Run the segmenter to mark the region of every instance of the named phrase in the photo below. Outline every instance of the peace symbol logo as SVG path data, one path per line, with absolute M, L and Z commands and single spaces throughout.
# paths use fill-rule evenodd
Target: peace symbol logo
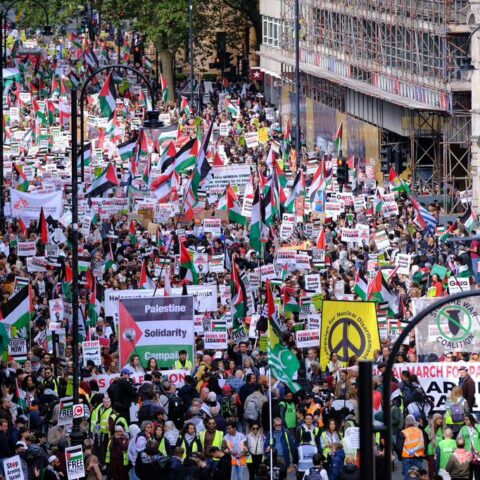
M 471 333 L 472 327 L 472 316 L 468 310 L 461 306 L 454 306 L 448 305 L 448 306 L 441 308 L 438 313 L 436 319 L 437 326 L 441 335 L 447 339 L 453 341 L 461 341 L 468 337 Z
M 353 322 L 351 318 L 343 317 L 334 322 L 330 330 L 328 341 L 328 348 L 331 353 L 336 353 L 339 361 L 347 362 L 352 355 L 359 357 L 364 353 L 366 346 L 366 340 L 365 335 L 361 328 L 357 323 Z

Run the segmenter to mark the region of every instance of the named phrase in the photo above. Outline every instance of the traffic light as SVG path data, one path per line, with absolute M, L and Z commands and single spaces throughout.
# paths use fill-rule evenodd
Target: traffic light
M 140 45 L 138 45 L 133 48 L 133 52 L 134 64 L 137 65 L 141 65 L 142 63 L 142 50 Z
M 384 146 L 380 151 L 381 172 L 384 174 L 389 174 L 391 165 L 392 165 L 392 147 L 390 146 Z
M 88 30 L 89 36 L 90 41 L 94 42 L 95 41 L 96 29 L 96 21 L 95 19 L 91 19 L 89 22 L 89 26 Z
M 344 185 L 348 183 L 348 166 L 346 160 L 342 158 L 338 158 L 337 161 L 337 183 L 340 185 Z
M 397 173 L 400 174 L 407 168 L 407 153 L 405 148 L 403 144 L 398 144 L 394 146 L 392 153 L 394 168 Z

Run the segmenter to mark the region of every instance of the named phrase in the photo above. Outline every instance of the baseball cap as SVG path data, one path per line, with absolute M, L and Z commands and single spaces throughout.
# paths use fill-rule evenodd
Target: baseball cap
M 133 373 L 132 370 L 132 369 L 126 367 L 121 370 L 121 375 L 127 375 L 125 374 L 131 375 Z

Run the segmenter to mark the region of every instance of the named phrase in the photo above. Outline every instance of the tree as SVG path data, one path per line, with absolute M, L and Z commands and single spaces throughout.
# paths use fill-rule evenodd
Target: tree
M 223 3 L 240 14 L 244 16 L 255 30 L 256 38 L 256 47 L 258 51 L 261 42 L 262 34 L 262 18 L 260 14 L 259 5 L 259 0 L 221 0 Z M 249 45 L 249 42 L 247 41 L 246 45 Z

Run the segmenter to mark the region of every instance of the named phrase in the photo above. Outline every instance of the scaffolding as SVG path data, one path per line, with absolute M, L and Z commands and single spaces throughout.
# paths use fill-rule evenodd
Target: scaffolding
M 461 188 L 470 188 L 469 160 L 470 156 L 469 141 L 471 123 L 469 86 L 461 83 L 459 66 L 463 57 L 468 56 L 465 50 L 467 38 L 471 30 L 468 24 L 469 0 L 300 0 L 300 56 L 301 64 L 314 67 L 320 74 L 312 73 L 312 69 L 302 73 L 302 89 L 307 94 L 341 110 L 343 106 L 341 96 L 347 88 L 356 90 L 363 84 L 372 97 L 387 102 L 397 102 L 411 111 L 408 132 L 410 140 L 410 162 L 414 176 L 429 167 L 430 173 L 425 181 L 431 185 L 443 184 L 445 178 L 454 178 L 461 182 Z M 294 58 L 294 0 L 281 0 L 280 50 L 284 58 Z M 284 82 L 290 85 L 292 66 L 282 66 Z M 335 77 L 341 85 L 334 89 Z M 310 78 L 313 74 L 320 81 L 316 82 Z

